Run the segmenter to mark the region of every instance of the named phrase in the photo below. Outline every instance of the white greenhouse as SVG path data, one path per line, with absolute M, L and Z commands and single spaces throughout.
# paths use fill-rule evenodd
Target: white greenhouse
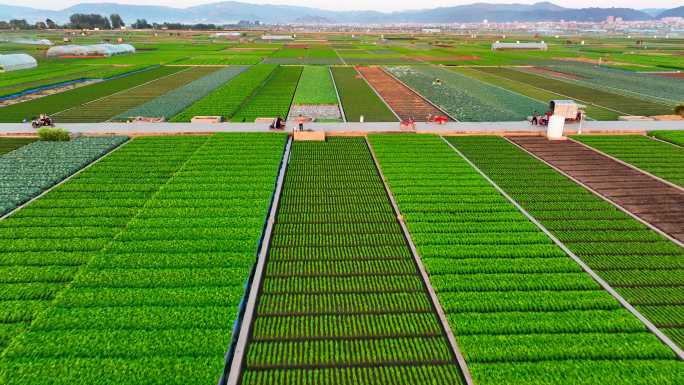
M 27 54 L 8 54 L 6 55 L 0 55 L 0 72 L 6 72 L 33 68 L 37 68 L 37 62 L 35 58 Z
M 517 42 L 513 43 L 501 42 L 497 41 L 492 44 L 491 48 L 494 52 L 494 50 L 535 50 L 548 51 L 548 45 L 543 41 L 538 43 L 534 42 Z
M 93 45 L 64 45 L 51 47 L 46 54 L 49 57 L 63 57 L 86 56 L 111 56 L 123 54 L 135 53 L 135 48 L 129 44 L 97 44 Z

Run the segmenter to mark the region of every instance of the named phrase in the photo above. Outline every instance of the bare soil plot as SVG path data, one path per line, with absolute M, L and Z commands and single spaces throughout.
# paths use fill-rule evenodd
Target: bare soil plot
M 538 137 L 519 137 L 510 139 L 522 147 L 596 191 L 679 241 L 684 242 L 684 191 L 671 186 L 598 153 L 578 143 L 570 141 L 551 141 Z
M 362 75 L 403 121 L 412 118 L 417 121 L 428 121 L 430 116 L 446 116 L 448 115 L 428 102 L 422 97 L 379 67 L 357 67 L 357 69 Z

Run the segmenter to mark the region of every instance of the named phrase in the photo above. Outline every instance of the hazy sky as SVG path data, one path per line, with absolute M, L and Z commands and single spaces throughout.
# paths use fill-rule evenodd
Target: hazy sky
M 429 8 L 462 4 L 468 4 L 476 2 L 503 3 L 534 3 L 542 0 L 426 0 L 418 2 L 407 0 L 343 0 L 339 1 L 321 0 L 235 0 L 253 3 L 264 4 L 282 4 L 308 6 L 326 9 L 343 10 L 363 10 L 370 9 L 382 11 L 390 11 L 408 9 Z M 48 9 L 62 9 L 78 3 L 111 2 L 145 5 L 165 5 L 183 8 L 194 5 L 217 2 L 222 0 L 0 0 L 0 4 L 9 4 Z M 558 0 L 553 2 L 558 5 L 575 8 L 584 7 L 610 7 L 657 8 L 672 8 L 684 5 L 684 0 Z

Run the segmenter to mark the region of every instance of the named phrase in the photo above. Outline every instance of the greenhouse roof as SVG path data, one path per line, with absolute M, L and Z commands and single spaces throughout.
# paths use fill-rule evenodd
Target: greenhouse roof
M 10 71 L 22 69 L 33 68 L 37 67 L 37 63 L 36 59 L 31 56 L 27 54 L 19 53 L 21 54 L 14 54 L 0 55 L 0 70 L 5 71 Z

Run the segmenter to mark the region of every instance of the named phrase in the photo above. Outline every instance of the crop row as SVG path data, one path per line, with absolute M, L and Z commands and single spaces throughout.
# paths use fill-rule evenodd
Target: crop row
M 171 121 L 182 122 L 188 122 L 195 116 L 220 116 L 226 119 L 231 118 L 241 107 L 247 98 L 258 90 L 261 86 L 272 74 L 277 67 L 274 65 L 255 65 L 231 79 L 231 80 L 219 87 L 174 117 Z
M 48 189 L 110 151 L 128 138 L 122 137 L 83 137 L 71 141 L 63 142 L 50 142 L 38 141 L 27 145 L 0 157 L 0 215 L 4 214 Z
M 569 98 L 577 100 L 586 104 L 594 104 L 598 106 L 613 110 L 624 115 L 655 115 L 670 114 L 672 109 L 668 105 L 662 104 L 632 96 L 623 95 L 576 83 L 537 75 L 513 69 L 505 68 L 483 67 L 478 70 L 497 75 L 506 78 L 522 82 L 555 92 Z
M 232 118 L 231 120 L 235 122 L 252 122 L 259 118 L 271 118 L 280 117 L 284 119 L 288 116 L 290 106 L 302 72 L 302 67 L 298 66 L 292 66 L 290 67 L 278 67 L 262 87 L 257 90 L 255 94 L 245 102 Z
M 575 136 L 574 139 L 595 148 L 600 151 L 680 186 L 684 187 L 684 149 L 664 143 L 653 140 L 645 136 L 633 135 L 635 136 Z
M 544 104 L 535 100 L 480 81 L 455 72 L 434 67 L 388 67 L 389 71 L 437 105 L 459 121 L 518 121 L 525 120 L 534 110 L 541 111 L 546 108 Z M 435 79 L 440 79 L 441 84 L 435 84 Z
M 295 374 L 302 368 L 318 369 L 327 367 L 339 371 L 372 365 L 377 378 L 391 378 L 398 384 L 411 383 L 413 377 L 401 375 L 417 365 L 453 373 L 457 369 L 449 346 L 435 315 L 380 179 L 365 141 L 361 138 L 329 138 L 325 143 L 297 142 L 293 145 L 281 202 L 267 261 L 246 358 L 243 381 L 256 384 L 277 381 L 288 384 L 307 384 L 308 377 Z M 393 365 L 396 372 L 387 375 L 381 367 L 386 364 Z M 335 382 L 341 384 L 353 383 L 354 376 Z M 370 187 L 360 197 L 354 194 L 366 186 Z M 461 383 L 456 375 L 454 384 Z
M 353 67 L 332 67 L 332 71 L 347 121 L 352 122 L 359 122 L 362 116 L 365 122 L 392 122 L 398 120 L 394 114 L 369 86 Z
M 41 114 L 53 114 L 77 107 L 89 102 L 138 86 L 179 71 L 181 67 L 158 67 L 152 69 L 122 77 L 74 89 L 61 93 L 4 107 L 0 116 L 0 122 L 18 123 L 25 119 L 30 119 Z
M 162 117 L 168 120 L 182 111 L 243 72 L 247 67 L 232 66 L 213 71 L 206 75 L 183 86 L 138 106 L 121 113 L 114 118 L 118 120 L 124 120 L 134 117 L 150 117 L 155 118 Z
M 470 185 L 472 180 L 480 177 L 473 168 L 438 137 L 424 136 L 408 139 L 404 136 L 372 135 L 370 139 L 392 191 L 401 190 L 399 205 L 437 294 L 473 376 L 481 384 L 519 383 L 548 384 L 547 368 L 554 367 L 554 384 L 572 384 L 573 366 L 555 365 L 569 362 L 588 363 L 599 373 L 627 358 L 645 364 L 656 358 L 665 360 L 675 358 L 671 351 L 632 317 L 627 315 L 616 300 L 603 290 L 555 245 L 534 236 L 524 216 L 491 186 L 482 184 L 476 191 Z M 424 200 L 423 187 L 435 185 L 435 180 L 441 180 L 439 194 L 448 198 L 448 203 Z M 474 194 L 491 202 L 484 208 L 474 204 L 470 211 L 461 209 L 457 199 Z M 632 384 L 641 377 L 627 370 L 611 374 L 616 383 Z M 481 245 L 479 226 L 485 226 L 489 235 L 487 244 Z M 655 373 L 666 377 L 670 366 L 653 367 Z M 503 222 L 509 225 L 501 233 L 492 233 L 492 228 Z M 521 321 L 526 316 L 544 320 L 544 325 Z M 507 175 L 520 175 L 520 165 L 510 160 L 507 164 L 518 171 Z M 495 153 L 490 147 L 479 147 L 478 152 Z M 584 373 L 595 381 L 601 381 L 605 377 Z M 516 365 L 523 364 L 531 369 L 515 370 Z M 512 243 L 509 238 L 520 235 L 520 241 Z M 462 231 L 462 224 L 469 224 L 470 230 Z M 455 246 L 448 240 L 453 237 L 459 241 Z M 613 320 L 626 318 L 616 325 Z M 503 242 L 495 242 L 499 234 Z M 496 371 L 500 366 L 504 376 Z
M 681 309 L 667 307 L 682 302 L 682 265 L 679 261 L 684 255 L 684 250 L 646 227 L 601 199 L 522 151 L 502 138 L 460 138 L 452 137 L 448 139 L 533 215 L 538 219 L 603 278 L 620 292 L 625 298 L 639 309 L 643 296 L 657 296 L 664 288 L 679 287 L 679 295 L 669 295 L 659 302 L 665 312 L 674 316 L 684 314 Z M 613 216 L 621 225 L 616 228 L 614 224 L 610 225 L 603 221 L 585 221 L 592 216 L 587 212 L 602 213 L 612 213 L 601 217 Z M 545 204 L 549 199 L 563 203 L 555 207 L 553 216 L 547 215 L 549 211 Z M 593 208 L 586 211 L 576 206 L 574 202 L 590 203 Z M 582 219 L 582 234 L 578 234 L 573 222 Z M 653 321 L 669 334 L 672 325 Z M 535 193 L 531 198 L 527 193 Z M 634 292 L 636 288 L 640 289 L 638 293 Z
M 35 320 L 30 329 L 8 347 L 0 364 L 10 383 L 74 382 L 71 376 L 63 375 L 48 379 L 32 380 L 32 372 L 49 370 L 51 360 L 58 360 L 77 372 L 84 360 L 101 363 L 90 367 L 79 377 L 92 379 L 92 371 L 98 371 L 100 378 L 109 378 L 108 362 L 119 361 L 118 367 L 134 367 L 141 364 L 149 369 L 129 372 L 127 377 L 119 379 L 117 383 L 139 383 L 148 381 L 149 371 L 159 362 L 165 361 L 165 372 L 159 374 L 159 381 L 189 383 L 216 382 L 222 373 L 225 353 L 231 341 L 231 332 L 244 292 L 244 286 L 253 264 L 282 154 L 285 136 L 262 134 L 255 135 L 221 134 L 210 137 L 184 137 L 140 139 L 130 144 L 136 149 L 126 154 L 126 164 L 112 163 L 109 168 L 97 169 L 63 186 L 62 192 L 80 193 L 94 183 L 126 180 L 127 175 L 135 176 L 129 183 L 149 184 L 154 181 L 157 188 L 148 188 L 114 239 L 102 239 L 102 248 L 96 251 L 77 269 L 79 273 L 49 308 Z M 177 234 L 200 231 L 185 221 L 189 209 L 193 219 L 206 221 L 205 225 L 223 232 L 204 231 L 204 239 L 197 248 L 204 251 L 194 253 Z M 215 211 L 232 208 L 232 193 L 245 190 L 257 192 L 260 197 L 246 203 L 248 211 Z M 193 195 L 211 188 L 215 197 L 196 201 Z M 247 169 L 254 174 L 250 181 L 235 176 L 244 174 Z M 126 191 L 125 185 L 112 184 L 111 191 Z M 139 192 L 133 191 L 127 201 L 135 200 Z M 174 201 L 171 208 L 156 203 Z M 186 198 L 176 198 L 179 192 L 189 193 Z M 35 210 L 52 210 L 46 206 Z

